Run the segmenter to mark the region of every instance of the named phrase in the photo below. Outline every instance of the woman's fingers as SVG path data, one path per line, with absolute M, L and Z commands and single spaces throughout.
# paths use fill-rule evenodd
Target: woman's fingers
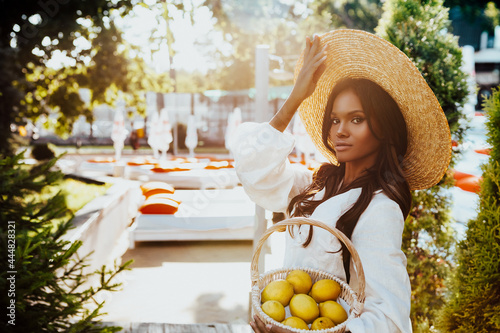
M 270 331 L 266 328 L 266 324 L 262 321 L 262 319 L 256 315 L 254 317 L 254 325 L 255 325 L 257 330 L 256 331 L 254 327 L 254 331 L 260 333 L 265 333 Z
M 310 54 L 315 55 L 319 47 L 320 41 L 320 37 L 316 35 L 314 35 L 310 51 Z
M 308 56 L 310 52 L 311 44 L 310 38 L 307 35 L 306 39 L 306 43 L 304 55 L 304 59 L 306 59 Z

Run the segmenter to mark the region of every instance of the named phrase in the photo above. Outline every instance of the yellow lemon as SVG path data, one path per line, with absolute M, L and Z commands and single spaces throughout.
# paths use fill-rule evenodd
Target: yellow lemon
M 314 283 L 309 294 L 315 301 L 319 303 L 330 300 L 336 300 L 340 294 L 341 288 L 339 284 L 336 281 L 328 279 L 323 279 Z
M 302 319 L 307 323 L 310 323 L 319 316 L 319 310 L 317 305 L 313 298 L 305 294 L 297 294 L 292 297 L 289 307 L 291 314 Z
M 305 272 L 301 270 L 294 270 L 287 275 L 286 280 L 291 283 L 294 289 L 295 294 L 307 294 L 310 290 L 312 286 L 312 280 L 308 273 Z
M 348 316 L 346 312 L 341 305 L 334 301 L 327 301 L 319 304 L 320 316 L 329 318 L 337 325 L 347 320 Z
M 290 327 L 295 328 L 307 330 L 309 330 L 309 328 L 305 321 L 300 318 L 292 316 L 285 319 L 282 323 L 283 324 Z
M 284 306 L 288 305 L 294 293 L 293 287 L 288 281 L 284 280 L 276 280 L 269 283 L 263 290 L 261 295 L 261 299 L 262 303 L 264 303 L 270 300 L 275 300 L 279 302 Z
M 314 321 L 311 325 L 311 330 L 320 330 L 334 327 L 336 325 L 335 324 L 330 318 L 326 317 L 318 317 L 318 318 L 314 320 Z
M 280 302 L 272 300 L 266 302 L 262 305 L 262 309 L 264 313 L 265 313 L 273 319 L 279 322 L 283 321 L 285 319 L 286 315 L 285 308 Z

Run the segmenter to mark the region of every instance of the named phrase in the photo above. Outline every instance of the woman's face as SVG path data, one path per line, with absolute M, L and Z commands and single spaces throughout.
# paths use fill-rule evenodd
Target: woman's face
M 357 96 L 350 88 L 341 92 L 334 101 L 331 115 L 333 121 L 330 133 L 330 138 L 334 145 L 338 161 L 342 163 L 350 163 L 362 168 L 369 168 L 374 164 L 380 147 L 380 142 L 373 134 L 369 127 L 367 118 L 362 106 L 361 102 Z

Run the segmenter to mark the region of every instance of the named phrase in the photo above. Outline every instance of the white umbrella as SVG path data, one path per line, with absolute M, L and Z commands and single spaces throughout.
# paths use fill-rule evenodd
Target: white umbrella
M 170 143 L 173 141 L 172 130 L 170 123 L 167 109 L 163 108 L 160 112 L 160 116 L 159 118 L 158 125 L 159 133 L 158 148 L 162 153 L 160 160 L 166 160 L 166 154 L 169 148 Z
M 151 120 L 151 124 L 150 133 L 148 139 L 148 143 L 152 148 L 154 152 L 154 157 L 158 159 L 159 151 L 162 151 L 161 159 L 164 160 L 166 159 L 166 153 L 168 150 L 170 142 L 173 140 L 167 109 L 162 109 L 159 118 L 157 112 L 153 112 Z
M 196 124 L 196 119 L 194 115 L 190 115 L 188 119 L 186 134 L 185 144 L 187 148 L 188 148 L 190 153 L 190 157 L 194 157 L 194 148 L 196 148 L 198 141 L 197 131 Z
M 121 154 L 127 134 L 127 130 L 125 128 L 124 117 L 123 113 L 124 109 L 124 102 L 120 101 L 114 115 L 114 121 L 113 123 L 111 137 L 115 151 L 115 159 L 118 160 L 121 158 Z
M 225 146 L 230 152 L 232 149 L 233 139 L 234 133 L 238 126 L 242 123 L 242 119 L 241 110 L 240 108 L 236 107 L 230 115 L 229 113 L 227 128 L 226 127 L 225 140 Z
M 150 125 L 148 139 L 147 141 L 149 145 L 153 150 L 154 158 L 157 159 L 159 158 L 159 151 L 158 147 L 159 143 L 158 144 L 160 132 L 159 120 L 158 111 L 157 113 L 155 109 L 151 114 L 150 119 L 149 117 Z

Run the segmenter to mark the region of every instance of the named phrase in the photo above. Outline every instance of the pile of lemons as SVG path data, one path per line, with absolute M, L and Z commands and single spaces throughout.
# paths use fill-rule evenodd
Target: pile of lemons
M 309 274 L 301 270 L 294 270 L 287 275 L 286 279 L 275 280 L 269 283 L 263 290 L 261 294 L 262 307 L 262 311 L 275 320 L 287 326 L 307 330 L 320 330 L 333 327 L 345 321 L 348 317 L 347 313 L 340 304 L 336 302 L 341 291 L 341 287 L 336 281 L 328 279 L 322 279 L 317 281 L 313 284 Z M 287 317 L 286 306 L 291 316 Z

